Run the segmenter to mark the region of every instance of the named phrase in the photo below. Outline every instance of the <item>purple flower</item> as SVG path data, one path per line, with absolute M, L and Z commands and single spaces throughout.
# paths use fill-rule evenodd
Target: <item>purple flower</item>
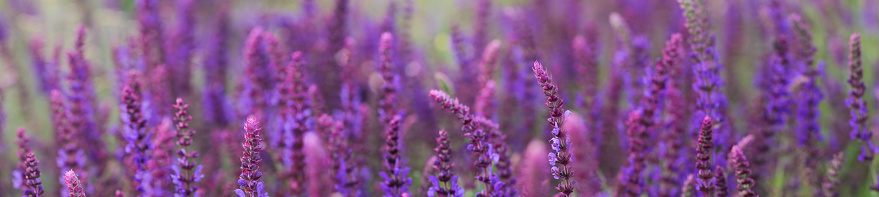
M 398 84 L 397 85 L 398 76 L 392 73 L 393 64 L 391 56 L 393 37 L 391 33 L 386 32 L 381 35 L 379 47 L 379 53 L 380 53 L 378 70 L 384 82 L 380 96 L 378 113 L 380 121 L 385 124 L 385 139 L 383 159 L 383 164 L 387 170 L 380 173 L 385 180 L 381 185 L 387 196 L 399 197 L 397 196 L 407 195 L 408 188 L 411 184 L 411 178 L 407 178 L 409 169 L 405 167 L 401 167 L 402 159 L 400 152 L 402 148 L 400 143 L 400 124 L 402 117 L 402 113 L 397 111 L 396 100 Z
M 729 167 L 733 169 L 735 177 L 737 181 L 737 192 L 735 192 L 741 196 L 750 197 L 756 197 L 757 195 L 753 190 L 755 186 L 756 182 L 752 179 L 751 174 L 750 164 L 744 154 L 740 146 L 738 145 L 734 145 L 731 150 L 729 154 Z
M 86 195 L 83 189 L 82 184 L 77 176 L 77 174 L 72 170 L 68 170 L 64 175 L 64 182 L 66 186 L 67 190 L 67 194 L 68 193 L 70 197 L 86 197 Z
M 202 167 L 193 160 L 198 157 L 198 153 L 193 150 L 189 150 L 189 147 L 192 143 L 193 134 L 197 131 L 189 129 L 189 123 L 192 118 L 187 112 L 188 104 L 183 103 L 182 98 L 177 98 L 175 106 L 176 112 L 173 117 L 175 130 L 177 131 L 177 138 L 176 143 L 180 148 L 177 152 L 177 163 L 174 167 L 175 174 L 170 175 L 173 179 L 172 181 L 177 187 L 177 195 L 186 197 L 194 195 L 198 187 L 196 184 L 204 175 L 200 174 Z
M 849 123 L 852 127 L 851 138 L 859 140 L 861 144 L 861 152 L 858 157 L 860 161 L 871 161 L 878 148 L 872 143 L 871 139 L 872 135 L 867 124 L 868 118 L 866 103 L 863 98 L 866 92 L 866 88 L 863 81 L 863 71 L 861 59 L 860 35 L 855 33 L 850 36 L 849 77 L 848 82 L 851 89 L 849 92 L 850 97 L 846 103 L 850 110 L 851 118 Z
M 642 173 L 646 167 L 645 152 L 645 135 L 640 123 L 643 118 L 637 111 L 634 111 L 629 114 L 628 120 L 626 122 L 626 133 L 629 141 L 628 152 L 628 166 L 624 167 L 621 179 L 620 190 L 618 195 L 635 196 L 639 196 L 643 193 L 644 186 L 642 177 Z
M 550 117 L 546 120 L 554 127 L 552 139 L 556 142 L 553 145 L 558 161 L 551 166 L 561 169 L 553 171 L 553 176 L 560 177 L 564 180 L 556 187 L 562 196 L 568 196 L 574 192 L 571 167 L 573 164 L 570 150 L 568 148 L 571 144 L 566 130 L 560 129 L 568 115 L 563 116 L 563 103 L 563 99 L 559 98 L 558 89 L 553 83 L 552 78 L 547 71 L 539 62 L 535 61 L 532 69 L 539 85 L 542 87 L 542 92 L 547 98 L 546 105 L 549 109 Z M 566 114 L 571 112 L 564 112 Z
M 229 65 L 229 61 L 227 48 L 231 30 L 229 14 L 229 4 L 221 4 L 216 26 L 212 33 L 212 37 L 206 49 L 209 49 L 204 60 L 204 70 L 205 82 L 202 91 L 202 100 L 205 117 L 205 121 L 211 123 L 215 124 L 217 128 L 224 128 L 231 124 L 231 120 L 233 117 L 230 102 L 227 100 L 225 84 L 227 80 L 227 72 Z
M 451 156 L 452 151 L 448 134 L 445 130 L 439 130 L 439 137 L 436 138 L 437 146 L 434 150 L 436 153 L 436 160 L 433 164 L 433 168 L 437 173 L 434 175 L 430 175 L 430 180 L 432 185 L 428 190 L 427 195 L 433 197 L 433 196 L 444 197 L 462 197 L 465 191 L 457 183 L 457 177 L 452 170 L 453 165 L 451 161 L 452 157 Z
M 131 155 L 130 157 L 136 166 L 135 185 L 138 185 L 137 190 L 142 193 L 150 190 L 143 185 L 150 182 L 145 180 L 147 172 L 147 164 L 150 160 L 152 155 L 149 153 L 153 148 L 151 141 L 153 134 L 146 129 L 146 121 L 142 113 L 141 99 L 142 95 L 136 71 L 131 71 L 129 74 L 128 84 L 123 87 L 123 93 L 122 104 L 125 106 L 122 117 L 122 121 L 125 125 L 124 135 L 128 143 L 125 149 L 126 153 Z
M 260 133 L 261 129 L 259 126 L 259 122 L 255 116 L 249 116 L 244 124 L 245 136 L 244 134 L 245 140 L 242 145 L 244 150 L 242 151 L 241 164 L 240 168 L 242 171 L 237 182 L 241 188 L 234 191 L 240 197 L 268 197 L 268 193 L 264 191 L 263 182 L 259 181 L 263 175 L 259 170 L 261 163 L 260 151 L 262 150 L 262 139 Z
M 470 108 L 442 91 L 437 90 L 433 90 L 429 92 L 432 99 L 444 109 L 450 112 L 454 115 L 462 122 L 464 135 L 469 138 L 469 143 L 467 147 L 474 155 L 475 159 L 474 165 L 478 170 L 476 179 L 484 184 L 484 190 L 477 194 L 479 196 L 493 196 L 499 194 L 494 187 L 497 183 L 492 180 L 496 180 L 491 173 L 492 170 L 491 165 L 499 160 L 499 155 L 494 151 L 491 143 L 489 142 L 487 134 L 485 125 L 474 121 L 474 115 L 470 113 Z
M 86 159 L 84 156 L 84 152 L 79 148 L 79 144 L 76 138 L 80 134 L 70 126 L 69 118 L 63 98 L 61 94 L 58 90 L 52 90 L 51 93 L 50 102 L 52 113 L 53 126 L 56 132 L 60 146 L 58 153 L 57 163 L 59 168 L 63 170 L 73 170 L 82 171 L 85 164 Z M 66 191 L 61 191 L 62 196 L 67 195 Z M 83 180 L 88 180 L 85 176 Z
M 711 117 L 705 116 L 701 125 L 696 153 L 696 167 L 698 171 L 697 175 L 698 179 L 698 189 L 707 195 L 712 194 L 714 188 L 712 179 L 713 175 L 711 172 L 711 157 L 713 148 L 712 133 L 713 127 Z
M 38 166 L 40 162 L 35 157 L 34 151 L 30 148 L 29 141 L 29 137 L 24 135 L 25 129 L 23 128 L 18 128 L 17 134 L 20 148 L 19 152 L 23 159 L 20 164 L 23 169 L 23 182 L 21 186 L 24 195 L 28 197 L 37 197 L 41 196 L 45 193 L 40 179 L 41 173 Z

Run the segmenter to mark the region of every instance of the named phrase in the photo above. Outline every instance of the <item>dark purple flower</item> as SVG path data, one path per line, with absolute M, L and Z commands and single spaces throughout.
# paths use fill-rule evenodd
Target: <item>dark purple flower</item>
M 20 188 L 22 189 L 24 196 L 31 197 L 40 197 L 45 193 L 40 179 L 41 173 L 38 166 L 40 162 L 35 157 L 35 152 L 31 149 L 29 144 L 30 138 L 24 135 L 25 129 L 23 128 L 18 128 L 17 134 L 20 148 L 19 152 L 23 159 L 20 164 L 22 172 L 22 176 L 23 182 Z
M 632 196 L 633 197 L 639 196 L 643 193 L 644 185 L 642 177 L 642 173 L 646 167 L 645 154 L 645 135 L 640 123 L 643 118 L 639 112 L 635 111 L 630 113 L 627 121 L 626 122 L 626 133 L 629 142 L 628 151 L 628 166 L 624 167 L 622 172 L 620 188 L 618 195 Z
M 871 161 L 878 148 L 871 141 L 872 134 L 867 124 L 868 118 L 866 102 L 863 98 L 866 92 L 866 88 L 863 81 L 863 71 L 861 59 L 861 50 L 860 35 L 855 33 L 850 36 L 849 77 L 848 82 L 851 89 L 849 92 L 850 97 L 846 103 L 850 110 L 851 119 L 848 123 L 852 126 L 851 139 L 859 140 L 861 145 L 861 152 L 858 157 L 860 161 Z
M 434 175 L 430 175 L 430 180 L 432 185 L 427 192 L 427 195 L 431 197 L 437 196 L 438 197 L 461 197 L 464 193 L 464 189 L 457 185 L 457 177 L 452 170 L 453 165 L 451 161 L 452 157 L 451 156 L 452 151 L 447 131 L 441 130 L 439 132 L 439 137 L 436 138 L 437 146 L 434 150 L 436 153 L 436 160 L 433 164 L 433 168 L 437 173 Z
M 711 171 L 711 159 L 713 147 L 712 135 L 713 127 L 711 117 L 705 116 L 700 129 L 696 153 L 696 167 L 698 171 L 697 175 L 698 179 L 698 189 L 707 195 L 711 195 L 713 191 L 714 187 L 712 179 L 713 175 Z
M 715 182 L 714 189 L 715 192 L 717 197 L 725 197 L 729 196 L 728 189 L 726 181 L 727 176 L 726 175 L 723 168 L 720 166 L 715 166 L 714 173 Z
M 261 163 L 260 151 L 262 150 L 262 138 L 260 134 L 261 129 L 259 126 L 259 121 L 253 116 L 249 116 L 244 125 L 245 135 L 241 160 L 241 166 L 240 168 L 242 171 L 237 182 L 241 188 L 234 191 L 240 197 L 268 197 L 268 193 L 264 191 L 264 185 L 260 180 L 263 175 L 259 170 Z

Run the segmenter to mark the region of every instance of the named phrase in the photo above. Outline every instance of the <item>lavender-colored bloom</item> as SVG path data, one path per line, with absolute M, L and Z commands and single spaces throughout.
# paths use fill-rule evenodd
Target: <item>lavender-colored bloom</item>
M 385 124 L 385 139 L 383 159 L 383 163 L 387 171 L 383 171 L 381 175 L 385 180 L 382 184 L 382 188 L 388 196 L 396 197 L 406 195 L 408 188 L 411 184 L 411 178 L 407 178 L 409 169 L 400 165 L 404 162 L 400 153 L 402 148 L 400 142 L 400 124 L 402 117 L 402 112 L 398 112 L 396 104 L 397 100 L 398 79 L 397 75 L 392 73 L 393 65 L 391 55 L 393 40 L 393 34 L 386 32 L 381 35 L 379 45 L 380 61 L 378 69 L 383 81 L 382 90 L 380 97 L 378 113 L 380 121 Z
M 359 182 L 355 174 L 356 170 L 353 165 L 347 164 L 345 163 L 352 163 L 352 151 L 349 145 L 349 143 L 344 133 L 345 129 L 342 121 L 337 121 L 327 114 L 322 114 L 317 120 L 317 130 L 320 131 L 328 143 L 327 148 L 330 153 L 332 160 L 332 174 L 334 174 L 334 187 L 344 196 L 359 196 L 360 192 L 356 187 Z M 310 153 L 312 151 L 306 151 Z
M 49 65 L 55 63 L 47 60 L 43 54 L 43 48 L 44 42 L 42 38 L 35 38 L 30 41 L 30 47 L 29 47 L 32 59 L 32 65 L 34 69 L 34 73 L 35 75 L 41 91 L 45 94 L 50 92 L 51 90 L 60 88 L 58 85 L 57 73 L 55 67 L 57 66 Z
M 434 150 L 436 153 L 436 160 L 433 164 L 433 169 L 438 173 L 434 175 L 430 175 L 430 180 L 432 185 L 428 190 L 426 194 L 431 197 L 437 196 L 438 197 L 462 197 L 465 191 L 457 183 L 457 177 L 451 169 L 453 165 L 451 161 L 452 157 L 451 156 L 452 151 L 447 131 L 441 130 L 439 132 L 439 137 L 436 138 L 437 146 Z
M 75 136 L 80 135 L 70 125 L 69 119 L 63 98 L 60 92 L 56 90 L 52 90 L 51 93 L 50 101 L 52 113 L 53 126 L 56 132 L 60 146 L 58 153 L 57 163 L 59 168 L 63 170 L 73 170 L 82 171 L 86 159 L 82 150 L 80 150 L 78 141 Z M 61 190 L 61 195 L 63 196 L 67 195 L 66 191 Z M 88 180 L 85 176 L 83 180 Z M 64 183 L 65 179 L 60 181 Z
M 22 189 L 24 196 L 31 197 L 40 197 L 45 193 L 40 179 L 41 173 L 38 166 L 40 162 L 35 157 L 34 151 L 30 148 L 29 141 L 29 137 L 24 135 L 25 129 L 23 128 L 18 128 L 17 134 L 19 142 L 20 152 L 19 152 L 23 159 L 20 164 L 22 168 L 22 176 L 23 182 L 20 188 Z
M 146 121 L 142 113 L 141 100 L 142 96 L 137 76 L 137 72 L 131 71 L 129 78 L 129 82 L 123 88 L 123 95 L 122 102 L 125 107 L 121 117 L 126 126 L 123 134 L 128 143 L 125 149 L 126 153 L 131 155 L 130 157 L 136 166 L 135 185 L 137 185 L 137 190 L 142 194 L 150 189 L 146 187 L 141 183 L 149 183 L 144 179 L 148 179 L 147 163 L 152 159 L 150 152 L 153 148 L 151 141 L 153 134 L 146 129 Z
M 308 98 L 307 84 L 305 84 L 305 76 L 304 63 L 302 59 L 302 53 L 297 51 L 292 54 L 292 60 L 285 70 L 286 75 L 281 88 L 281 104 L 283 105 L 281 111 L 281 117 L 286 119 L 283 127 L 286 131 L 285 144 L 289 143 L 289 155 L 285 155 L 284 159 L 288 159 L 289 170 L 291 180 L 289 188 L 293 194 L 301 194 L 304 190 L 305 176 L 304 171 L 306 167 L 303 136 L 308 131 L 313 130 L 313 122 L 311 102 Z
M 848 108 L 850 109 L 851 119 L 848 123 L 852 126 L 851 139 L 858 139 L 861 144 L 861 152 L 858 157 L 860 161 L 872 161 L 874 155 L 878 148 L 871 141 L 872 134 L 867 124 L 868 118 L 866 103 L 863 98 L 866 92 L 866 88 L 863 81 L 863 71 L 861 59 L 861 52 L 860 35 L 855 33 L 850 36 L 849 77 L 848 82 L 851 89 L 849 92 L 850 97 L 846 102 Z
M 737 181 L 737 195 L 745 197 L 755 197 L 759 196 L 752 190 L 755 188 L 756 182 L 752 179 L 751 170 L 750 164 L 747 159 L 739 145 L 734 145 L 731 150 L 729 154 L 729 167 L 734 170 L 734 176 Z M 740 146 L 742 143 L 740 141 Z
M 176 143 L 180 148 L 177 152 L 177 165 L 175 165 L 173 169 L 175 173 L 171 175 L 172 181 L 177 186 L 175 196 L 189 197 L 195 194 L 199 187 L 195 184 L 199 182 L 204 175 L 201 174 L 202 165 L 197 165 L 197 163 L 193 160 L 198 157 L 198 153 L 196 151 L 188 149 L 192 142 L 193 134 L 197 131 L 189 129 L 189 123 L 192 118 L 187 112 L 188 104 L 183 103 L 182 99 L 178 98 L 174 107 L 177 110 L 173 118 L 175 130 L 177 131 L 177 138 Z
M 67 99 L 69 103 L 70 123 L 71 127 L 81 133 L 80 137 L 84 145 L 89 145 L 83 148 L 91 161 L 97 161 L 99 168 L 106 165 L 105 151 L 101 136 L 102 132 L 98 127 L 95 119 L 97 108 L 97 98 L 94 85 L 92 82 L 92 73 L 89 62 L 85 58 L 84 50 L 85 38 L 85 28 L 81 25 L 77 32 L 77 38 L 74 44 L 75 48 L 73 52 L 68 53 L 69 67 L 70 73 L 67 77 L 70 92 Z
M 553 136 L 551 140 L 551 145 L 556 153 L 550 154 L 550 158 L 552 166 L 552 173 L 558 179 L 560 176 L 564 180 L 556 187 L 562 196 L 569 196 L 574 190 L 572 183 L 572 173 L 570 168 L 574 160 L 568 147 L 571 147 L 567 131 L 560 128 L 564 123 L 566 117 L 569 112 L 565 111 L 563 116 L 563 99 L 559 98 L 558 87 L 553 84 L 552 78 L 547 71 L 539 62 L 535 61 L 532 69 L 539 85 L 542 87 L 543 94 L 547 97 L 546 106 L 549 108 L 550 116 L 547 120 L 554 128 L 552 131 Z
M 642 173 L 646 167 L 645 154 L 645 135 L 640 123 L 643 118 L 637 111 L 630 113 L 627 121 L 626 122 L 626 133 L 629 141 L 628 152 L 628 166 L 624 167 L 620 182 L 621 189 L 617 195 L 635 197 L 639 196 L 643 193 L 644 186 L 642 178 Z
M 470 108 L 459 102 L 457 98 L 453 98 L 444 92 L 437 90 L 431 90 L 430 95 L 437 104 L 457 117 L 462 122 L 464 135 L 469 139 L 468 149 L 473 153 L 476 160 L 474 163 L 478 170 L 476 179 L 484 184 L 485 189 L 477 194 L 477 196 L 494 196 L 500 194 L 494 186 L 500 181 L 491 174 L 492 170 L 491 165 L 499 159 L 499 155 L 493 151 L 493 146 L 489 141 L 485 126 L 474 121 L 474 115 L 470 113 Z
M 83 185 L 80 181 L 76 173 L 72 170 L 68 170 L 64 175 L 64 182 L 66 186 L 69 197 L 86 197 L 85 190 L 84 192 L 82 184 Z
M 587 161 L 593 161 L 599 159 L 595 157 L 596 149 L 598 148 L 590 138 L 590 137 L 595 131 L 587 129 L 585 118 L 573 112 L 566 120 L 565 124 L 562 127 L 569 132 L 570 139 L 572 144 L 577 144 L 580 146 L 572 147 L 572 153 L 574 158 L 578 158 Z M 573 175 L 579 183 L 576 189 L 577 189 L 579 193 L 589 196 L 594 195 L 600 191 L 601 187 L 600 179 L 597 175 L 599 171 L 599 162 L 585 162 L 585 164 L 573 166 Z
M 262 140 L 260 132 L 263 129 L 259 127 L 259 121 L 253 116 L 249 116 L 244 124 L 245 136 L 244 134 L 245 140 L 242 145 L 244 150 L 242 151 L 241 164 L 240 168 L 242 171 L 237 182 L 241 188 L 234 191 L 240 197 L 268 197 L 268 193 L 264 191 L 264 185 L 260 180 L 263 175 L 259 170 L 262 160 L 260 156 L 260 152 L 263 148 L 261 144 Z

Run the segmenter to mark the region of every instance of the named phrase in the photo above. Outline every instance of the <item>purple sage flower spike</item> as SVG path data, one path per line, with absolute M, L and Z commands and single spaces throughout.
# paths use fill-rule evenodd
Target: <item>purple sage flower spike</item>
M 712 195 L 714 187 L 713 179 L 713 175 L 711 171 L 711 155 L 713 155 L 713 148 L 712 133 L 713 127 L 711 117 L 706 116 L 703 121 L 700 129 L 696 153 L 696 167 L 698 170 L 697 176 L 698 180 L 697 184 L 698 190 L 702 192 L 706 195 Z
M 567 112 L 562 108 L 564 103 L 563 99 L 559 98 L 558 87 L 553 83 L 552 78 L 547 71 L 539 62 L 535 61 L 532 69 L 539 85 L 542 87 L 543 94 L 547 97 L 546 106 L 549 108 L 550 116 L 547 120 L 554 128 L 552 131 L 553 136 L 551 140 L 553 149 L 555 153 L 550 154 L 550 163 L 553 167 L 551 168 L 552 173 L 556 179 L 564 179 L 556 188 L 560 192 L 559 195 L 568 196 L 574 191 L 572 166 L 574 159 L 568 147 L 571 147 L 567 131 L 561 128 L 565 121 Z
M 245 132 L 240 168 L 242 171 L 237 182 L 241 188 L 234 191 L 240 197 L 268 197 L 268 193 L 264 191 L 263 182 L 259 181 L 263 176 L 259 169 L 262 160 L 260 156 L 260 152 L 263 148 L 262 144 L 261 129 L 259 123 L 255 116 L 249 116 L 244 125 Z
M 863 79 L 863 70 L 861 56 L 861 43 L 859 34 L 855 33 L 850 36 L 849 77 L 847 81 L 852 89 L 848 92 L 850 97 L 846 103 L 851 112 L 851 119 L 848 123 L 852 126 L 852 131 L 850 135 L 853 140 L 859 140 L 861 147 L 861 152 L 858 157 L 860 161 L 868 162 L 872 160 L 878 148 L 871 142 L 872 133 L 867 122 L 869 118 L 867 112 L 866 102 L 863 98 L 866 92 L 866 88 Z
M 430 181 L 433 182 L 431 187 L 428 190 L 426 194 L 431 197 L 460 197 L 464 195 L 464 189 L 457 185 L 457 177 L 452 170 L 453 164 L 451 161 L 452 157 L 451 156 L 452 151 L 448 134 L 445 130 L 439 130 L 439 137 L 436 138 L 437 146 L 434 150 L 436 153 L 436 160 L 433 164 L 433 168 L 436 172 L 436 174 L 430 176 Z
M 396 74 L 392 73 L 393 67 L 391 53 L 393 50 L 393 34 L 386 32 L 381 35 L 379 45 L 379 73 L 384 81 L 380 95 L 379 107 L 378 112 L 380 121 L 385 124 L 385 129 L 384 133 L 385 137 L 383 160 L 382 162 L 387 170 L 380 174 L 386 179 L 382 184 L 382 188 L 387 196 L 396 197 L 407 195 L 408 187 L 411 186 L 411 178 L 407 177 L 409 169 L 401 165 L 403 160 L 400 154 L 402 148 L 400 142 L 400 126 L 402 119 L 402 113 L 398 111 L 396 103 L 398 87 L 397 82 L 398 78 Z
M 185 104 L 181 98 L 177 98 L 176 103 L 173 107 L 176 111 L 173 118 L 177 138 L 176 143 L 179 147 L 179 149 L 176 153 L 177 157 L 177 163 L 174 167 L 175 174 L 170 175 L 173 179 L 172 181 L 176 186 L 176 195 L 186 197 L 193 196 L 199 188 L 196 184 L 205 176 L 201 174 L 202 166 L 197 164 L 195 160 L 199 156 L 197 152 L 189 148 L 192 143 L 194 135 L 196 131 L 189 128 L 189 123 L 193 118 L 187 113 L 188 104 Z
M 64 175 L 64 180 L 68 193 L 69 197 L 86 197 L 85 191 L 83 190 L 83 186 L 78 177 L 76 173 L 72 170 L 68 170 Z
M 739 145 L 734 145 L 729 154 L 729 167 L 733 169 L 735 177 L 737 181 L 737 190 L 736 195 L 746 197 L 758 197 L 757 193 L 754 190 L 756 183 L 751 176 L 751 170 L 750 164 L 747 159 L 744 153 Z
M 474 163 L 475 167 L 480 170 L 477 173 L 476 180 L 484 184 L 484 190 L 478 193 L 477 196 L 494 196 L 498 194 L 495 187 L 500 181 L 492 173 L 491 165 L 499 160 L 499 155 L 494 151 L 487 132 L 488 127 L 485 124 L 475 121 L 474 115 L 470 113 L 470 108 L 459 102 L 457 98 L 453 98 L 444 92 L 437 90 L 431 90 L 430 95 L 437 104 L 457 117 L 462 122 L 464 135 L 470 140 L 467 149 L 471 151 L 476 159 Z
M 28 142 L 30 138 L 25 135 L 25 129 L 20 127 L 17 131 L 17 135 L 20 141 L 19 146 L 24 159 L 22 163 L 23 170 L 22 177 L 24 181 L 21 186 L 24 196 L 31 197 L 41 197 L 45 192 L 42 185 L 42 181 L 40 180 L 41 172 L 38 166 L 39 162 L 35 157 L 35 153 L 30 147 Z

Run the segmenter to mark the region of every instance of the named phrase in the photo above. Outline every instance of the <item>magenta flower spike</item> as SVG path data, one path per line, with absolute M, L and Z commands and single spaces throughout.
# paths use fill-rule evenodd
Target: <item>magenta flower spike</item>
M 260 133 L 261 129 L 259 123 L 255 116 L 249 116 L 244 125 L 245 134 L 241 159 L 241 166 L 240 168 L 242 171 L 237 182 L 241 189 L 236 189 L 235 192 L 239 197 L 268 197 L 268 193 L 265 191 L 263 182 L 259 180 L 264 176 L 259 170 L 262 160 L 260 156 L 260 152 L 263 148 L 262 141 L 263 141 Z
M 69 197 L 86 197 L 86 195 L 83 189 L 83 186 L 78 177 L 76 173 L 72 170 L 69 170 L 65 172 L 64 176 L 64 180 L 68 193 Z

